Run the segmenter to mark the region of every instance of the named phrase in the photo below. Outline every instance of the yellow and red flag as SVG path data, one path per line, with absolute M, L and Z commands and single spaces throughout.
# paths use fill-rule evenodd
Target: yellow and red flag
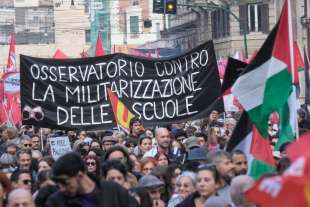
M 115 119 L 118 126 L 128 133 L 130 133 L 130 129 L 129 125 L 130 121 L 134 116 L 134 114 L 130 112 L 123 102 L 120 101 L 118 97 L 114 94 L 110 88 L 108 88 L 108 94 L 112 107 Z

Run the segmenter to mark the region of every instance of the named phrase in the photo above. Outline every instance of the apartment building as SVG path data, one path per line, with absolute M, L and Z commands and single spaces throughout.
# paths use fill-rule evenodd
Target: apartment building
M 19 64 L 19 54 L 22 54 L 39 57 L 52 57 L 57 49 L 61 50 L 70 57 L 80 57 L 80 53 L 84 50 L 88 50 L 90 46 L 90 39 L 87 35 L 90 28 L 88 14 L 85 10 L 84 0 L 1 0 L 0 3 L 0 57 L 0 65 L 2 66 L 6 65 L 9 50 L 10 34 L 14 31 L 15 39 L 17 64 Z

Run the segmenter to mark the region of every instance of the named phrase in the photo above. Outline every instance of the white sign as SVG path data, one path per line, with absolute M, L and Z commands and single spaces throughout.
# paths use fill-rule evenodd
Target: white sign
M 71 151 L 71 147 L 69 139 L 67 136 L 62 136 L 64 137 L 55 137 L 49 138 L 49 142 L 51 147 L 51 151 L 53 159 L 56 160 L 63 155 Z
M 20 90 L 20 73 L 18 72 L 11 73 L 6 75 L 5 74 L 4 81 L 4 91 L 5 93 L 9 93 L 13 94 L 14 93 L 18 93 Z

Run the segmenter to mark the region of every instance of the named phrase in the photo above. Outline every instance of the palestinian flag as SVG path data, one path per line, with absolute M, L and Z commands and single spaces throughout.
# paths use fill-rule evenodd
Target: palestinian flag
M 252 61 L 245 69 L 243 73 L 234 84 L 232 88 L 232 93 L 239 101 L 243 107 L 248 113 L 251 120 L 255 125 L 263 137 L 268 137 L 268 121 L 270 116 L 273 112 L 277 112 L 279 115 L 279 128 L 280 130 L 279 139 L 275 147 L 276 151 L 284 143 L 293 140 L 295 136 L 296 106 L 296 96 L 293 89 L 292 78 L 293 63 L 294 59 L 291 55 L 293 52 L 293 43 L 290 44 L 290 39 L 288 19 L 289 19 L 288 2 L 285 1 L 279 21 L 268 37 L 256 56 Z
M 294 78 L 294 83 L 296 86 L 297 97 L 304 97 L 304 83 L 305 85 L 304 72 L 305 66 L 303 58 L 299 47 L 296 40 L 295 42 L 294 40 L 294 62 L 295 66 L 294 67 L 296 76 Z
M 128 110 L 128 109 L 119 99 L 112 91 L 111 89 L 108 89 L 108 94 L 112 107 L 116 123 L 117 123 L 118 127 L 119 127 L 129 134 L 130 133 L 130 129 L 129 125 L 130 121 L 134 116 L 135 115 Z
M 246 112 L 243 113 L 237 125 L 227 146 L 225 151 L 231 152 L 238 149 L 242 151 L 246 154 L 248 163 L 248 174 L 255 179 L 258 179 L 262 175 L 268 172 L 274 171 L 275 161 L 273 157 L 271 147 L 269 141 L 264 138 L 260 135 L 258 131 L 255 127 L 251 122 Z
M 305 71 L 305 103 L 308 116 L 309 116 L 310 112 L 310 75 L 309 77 L 310 64 L 308 54 L 307 56 L 306 51 L 304 48 L 304 54 L 305 68 L 304 73 Z
M 231 93 L 231 87 L 237 79 L 243 70 L 247 65 L 246 63 L 230 57 L 229 56 L 226 67 L 223 81 L 221 89 L 223 95 L 223 99 L 225 111 L 239 111 L 243 110 L 240 108 L 242 108 L 239 103 L 236 99 Z

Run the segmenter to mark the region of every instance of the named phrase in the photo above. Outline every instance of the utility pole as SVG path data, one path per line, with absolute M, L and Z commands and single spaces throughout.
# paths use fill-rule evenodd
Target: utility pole
M 163 30 L 166 31 L 167 30 L 166 19 L 166 1 L 168 0 L 164 0 L 164 7 L 163 20 Z
M 124 41 L 123 39 L 124 45 L 127 45 L 127 15 L 125 10 L 124 12 Z

